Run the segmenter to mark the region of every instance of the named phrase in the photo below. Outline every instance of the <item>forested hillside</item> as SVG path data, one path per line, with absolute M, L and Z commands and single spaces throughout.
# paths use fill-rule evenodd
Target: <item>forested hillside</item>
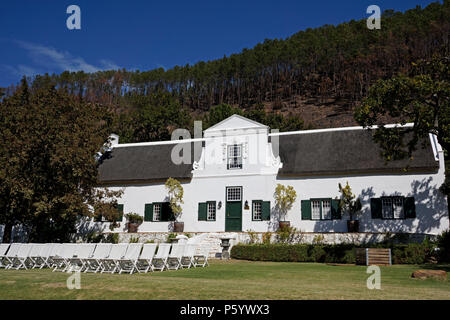
M 416 7 L 403 13 L 390 10 L 383 12 L 380 30 L 369 30 L 366 26 L 366 20 L 352 21 L 333 26 L 328 25 L 299 32 L 286 39 L 266 40 L 253 48 L 216 60 L 198 63 L 194 65 L 177 66 L 167 71 L 161 68 L 147 71 L 129 71 L 125 70 L 105 71 L 89 74 L 82 72 L 69 72 L 35 79 L 33 85 L 38 88 L 42 82 L 51 81 L 88 101 L 109 105 L 120 115 L 118 132 L 129 136 L 128 141 L 139 141 L 162 137 L 158 134 L 144 134 L 140 136 L 135 127 L 142 119 L 151 114 L 160 114 L 159 120 L 169 115 L 176 120 L 162 124 L 167 128 L 184 124 L 207 115 L 213 105 L 228 104 L 247 113 L 256 109 L 271 114 L 293 115 L 311 127 L 326 127 L 354 125 L 353 109 L 366 95 L 370 86 L 377 80 L 388 78 L 398 73 L 407 73 L 413 62 L 423 58 L 430 58 L 436 51 L 448 55 L 450 22 L 450 1 L 432 3 L 425 8 Z M 162 122 L 155 121 L 155 129 Z M 161 110 L 160 105 L 170 106 Z

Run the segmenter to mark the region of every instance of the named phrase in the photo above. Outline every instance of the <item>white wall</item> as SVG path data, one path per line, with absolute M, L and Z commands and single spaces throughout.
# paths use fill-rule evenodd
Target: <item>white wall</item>
M 225 232 L 225 187 L 230 186 L 243 186 L 242 232 L 250 230 L 259 232 L 274 231 L 278 229 L 278 219 L 275 209 L 271 214 L 271 221 L 252 221 L 251 212 L 252 200 L 272 201 L 270 206 L 274 209 L 274 201 L 273 194 L 277 183 L 293 186 L 297 193 L 297 200 L 286 217 L 292 226 L 305 232 L 346 232 L 348 216 L 343 216 L 341 220 L 321 221 L 301 221 L 301 201 L 313 198 L 339 198 L 338 183 L 344 184 L 348 181 L 354 193 L 361 197 L 363 207 L 360 219 L 360 232 L 401 232 L 438 234 L 449 227 L 449 220 L 446 198 L 437 190 L 444 180 L 444 162 L 442 149 L 435 151 L 439 157 L 440 168 L 436 174 L 401 174 L 303 177 L 289 178 L 276 177 L 280 164 L 273 155 L 267 139 L 268 129 L 248 122 L 248 130 L 239 129 L 239 126 L 246 127 L 246 122 L 240 117 L 235 117 L 205 131 L 206 144 L 198 167 L 194 170 L 191 182 L 182 184 L 184 189 L 184 197 L 183 214 L 179 220 L 184 222 L 184 232 Z M 413 219 L 389 220 L 371 219 L 370 206 L 370 198 L 392 195 L 414 196 L 415 200 L 417 217 Z M 119 203 L 124 203 L 124 213 L 134 212 L 143 216 L 145 203 L 166 201 L 167 194 L 163 182 L 158 184 L 130 185 L 111 187 L 116 190 L 124 188 L 124 193 Z M 245 153 L 243 170 L 227 170 L 223 155 L 224 147 L 229 144 L 248 142 L 248 149 Z M 198 221 L 198 202 L 222 201 L 222 207 L 216 211 L 216 221 Z M 144 222 L 139 228 L 139 232 L 168 232 L 171 222 Z M 125 217 L 121 226 L 114 231 L 125 231 Z M 227 131 L 227 136 L 223 137 L 221 132 L 229 126 L 232 130 Z M 245 200 L 249 205 L 249 210 L 244 209 Z M 108 225 L 104 223 L 97 227 L 104 227 Z
M 312 198 L 329 197 L 334 198 L 339 196 L 338 183 L 344 184 L 348 181 L 354 193 L 361 196 L 363 207 L 360 223 L 360 232 L 402 232 L 438 234 L 449 227 L 449 222 L 446 198 L 437 190 L 443 181 L 443 160 L 441 152 L 440 157 L 441 168 L 437 174 L 391 175 L 368 176 L 368 175 L 331 177 L 278 178 L 274 175 L 263 175 L 195 178 L 189 183 L 183 183 L 184 195 L 183 213 L 180 220 L 185 222 L 184 232 L 225 232 L 225 186 L 243 186 L 242 232 L 250 230 L 261 232 L 277 230 L 277 221 L 276 210 L 271 211 L 271 221 L 251 221 L 251 206 L 252 200 L 269 200 L 273 210 L 274 204 L 273 193 L 277 183 L 293 186 L 297 193 L 297 200 L 286 216 L 286 220 L 290 221 L 292 226 L 305 232 L 346 232 L 348 216 L 344 215 L 341 220 L 321 221 L 301 221 L 301 201 Z M 414 196 L 416 207 L 416 219 L 391 220 L 371 219 L 370 206 L 370 198 L 384 196 L 393 195 Z M 124 203 L 124 213 L 135 212 L 143 216 L 145 203 L 166 201 L 166 192 L 164 184 L 155 184 L 124 186 L 124 193 L 119 203 Z M 216 211 L 216 221 L 198 221 L 198 203 L 208 201 L 222 202 L 222 207 Z M 144 222 L 139 228 L 139 232 L 168 232 L 170 222 Z M 244 210 L 245 200 L 249 203 L 250 210 Z M 124 224 L 114 231 L 123 231 Z

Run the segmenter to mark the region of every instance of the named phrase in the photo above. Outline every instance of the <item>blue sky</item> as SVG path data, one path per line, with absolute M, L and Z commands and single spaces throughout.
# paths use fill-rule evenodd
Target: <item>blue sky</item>
M 159 67 L 170 68 L 176 65 L 192 64 L 201 60 L 213 60 L 251 47 L 267 38 L 285 38 L 301 30 L 317 27 L 326 24 L 336 24 L 353 19 L 367 18 L 366 8 L 373 4 L 380 6 L 381 10 L 392 9 L 403 11 L 419 5 L 423 7 L 434 1 L 412 0 L 352 0 L 317 0 L 313 1 L 289 0 L 268 1 L 264 0 L 229 0 L 225 1 L 211 0 L 178 1 L 96 0 L 46 0 L 2 1 L 0 5 L 0 86 L 6 86 L 18 82 L 23 74 L 30 76 L 36 74 L 83 70 L 87 72 L 120 68 L 146 70 Z M 81 30 L 69 30 L 66 26 L 66 8 L 73 3 L 81 8 Z

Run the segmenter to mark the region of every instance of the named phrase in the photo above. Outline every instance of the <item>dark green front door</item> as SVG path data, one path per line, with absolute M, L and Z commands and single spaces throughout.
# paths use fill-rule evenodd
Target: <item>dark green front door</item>
M 226 218 L 225 223 L 225 231 L 242 231 L 242 187 L 227 187 L 226 194 L 226 205 L 225 210 L 226 210 L 225 214 Z

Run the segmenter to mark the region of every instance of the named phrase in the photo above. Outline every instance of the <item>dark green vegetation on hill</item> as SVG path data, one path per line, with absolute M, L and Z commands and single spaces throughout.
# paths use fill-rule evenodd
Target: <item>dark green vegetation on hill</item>
M 169 123 L 168 127 L 184 124 L 183 114 L 199 118 L 213 106 L 224 103 L 247 110 L 261 105 L 267 111 L 295 114 L 314 127 L 334 127 L 355 124 L 352 109 L 367 93 L 370 86 L 378 79 L 389 78 L 400 72 L 407 73 L 413 61 L 429 58 L 438 51 L 448 52 L 448 36 L 450 28 L 450 1 L 432 3 L 425 8 L 416 7 L 403 13 L 388 10 L 383 13 L 380 31 L 367 29 L 365 19 L 301 31 L 286 39 L 268 39 L 252 48 L 217 60 L 199 62 L 194 65 L 177 66 L 167 71 L 161 68 L 147 71 L 131 71 L 123 70 L 103 71 L 90 74 L 82 72 L 66 72 L 51 76 L 51 81 L 77 95 L 82 95 L 84 99 L 112 106 L 120 113 L 128 114 L 150 104 L 160 106 L 160 99 L 168 100 L 163 104 L 177 110 L 184 110 Z M 150 137 L 136 133 L 131 141 L 140 141 Z M 155 106 L 151 111 L 157 113 L 164 113 Z M 37 83 L 44 80 L 38 77 Z M 173 115 L 169 107 L 168 114 Z

